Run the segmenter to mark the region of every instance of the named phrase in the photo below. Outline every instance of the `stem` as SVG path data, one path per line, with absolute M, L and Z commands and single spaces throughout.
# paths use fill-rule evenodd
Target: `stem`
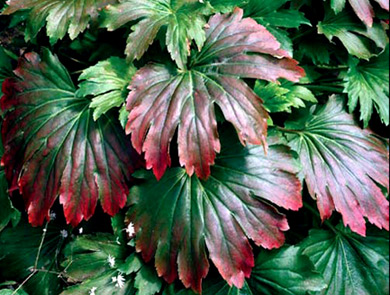
M 43 245 L 46 235 L 48 227 L 48 223 L 46 223 L 44 230 L 43 228 L 43 233 L 39 247 L 34 266 L 34 269 L 37 269 L 38 268 L 38 264 L 40 256 L 40 255 Z
M 300 38 L 308 35 L 316 31 L 316 28 L 312 28 L 308 30 L 300 34 L 299 34 L 292 38 L 292 41 L 294 41 Z
M 317 210 L 312 207 L 312 206 L 305 202 L 303 204 L 304 208 L 308 209 L 308 210 L 316 216 L 321 219 L 322 223 L 324 224 L 331 229 L 334 233 L 338 234 L 340 232 L 327 220 L 323 221 L 320 215 Z
M 25 284 L 35 275 L 37 271 L 35 270 L 25 279 L 11 295 L 13 295 L 17 294 L 17 293 L 24 285 Z
M 319 65 L 316 67 L 320 69 L 333 70 L 344 70 L 349 69 L 349 66 L 347 65 L 330 66 L 324 65 Z
M 297 130 L 289 129 L 283 128 L 285 127 L 276 126 L 277 129 L 283 132 L 288 133 L 295 133 L 293 134 L 301 133 L 301 131 Z

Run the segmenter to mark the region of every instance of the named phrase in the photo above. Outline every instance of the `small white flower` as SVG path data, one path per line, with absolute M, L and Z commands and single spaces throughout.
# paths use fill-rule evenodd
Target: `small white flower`
M 119 273 L 117 277 L 112 277 L 112 282 L 115 283 L 115 287 L 122 289 L 125 285 L 125 279 L 121 273 Z
M 50 220 L 52 221 L 56 219 L 56 213 L 52 212 L 50 212 Z
M 131 237 L 134 236 L 135 232 L 134 224 L 131 222 L 126 229 L 126 233 Z
M 79 234 L 81 235 L 83 232 L 83 228 L 81 228 L 83 227 L 79 228 Z
M 116 242 L 118 245 L 122 245 L 121 244 L 119 240 L 119 237 L 116 238 Z
M 68 232 L 66 230 L 61 230 L 60 232 L 63 239 L 64 237 L 64 239 L 68 237 Z
M 96 295 L 96 293 L 95 293 L 97 289 L 97 287 L 92 287 L 90 291 L 89 292 L 90 295 Z
M 107 259 L 107 261 L 110 267 L 113 268 L 115 267 L 116 263 L 115 257 L 114 257 L 110 255 L 109 255 Z

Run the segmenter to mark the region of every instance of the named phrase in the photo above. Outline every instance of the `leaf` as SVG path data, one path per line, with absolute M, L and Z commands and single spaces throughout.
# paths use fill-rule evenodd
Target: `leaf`
M 122 246 L 117 244 L 114 235 L 100 233 L 94 236 L 90 235 L 80 236 L 65 247 L 64 254 L 66 258 L 61 264 L 66 270 L 65 274 L 68 281 L 75 283 L 81 283 L 70 287 L 61 293 L 61 295 L 71 294 L 74 295 L 89 294 L 94 287 L 96 294 L 111 294 L 120 295 L 135 294 L 132 280 L 128 276 L 122 275 L 125 280 L 125 286 L 121 288 L 114 286 L 117 284 L 111 279 L 119 274 L 118 266 L 123 263 L 125 259 L 126 249 Z M 109 258 L 114 259 L 115 265 L 110 265 Z
M 94 109 L 94 113 L 93 116 L 95 121 L 105 114 L 113 108 L 120 107 L 125 101 L 129 91 L 127 89 L 136 70 L 135 66 L 126 64 L 125 60 L 117 57 L 111 57 L 110 59 L 101 62 L 83 71 L 78 80 L 82 81 L 77 92 L 77 96 L 82 97 L 93 96 L 93 98 L 90 107 Z
M 6 78 L 12 77 L 13 76 L 12 71 L 11 59 L 8 56 L 3 48 L 3 47 L 0 46 L 0 85 L 1 86 Z M 0 97 L 3 95 L 1 88 L 0 86 Z
M 37 269 L 53 271 L 53 273 L 43 271 L 37 272 L 24 284 L 24 290 L 31 295 L 42 295 L 57 294 L 60 286 L 60 280 L 55 272 L 57 263 L 57 256 L 64 240 L 64 235 L 60 233 L 62 229 L 56 225 L 48 225 L 45 235 L 43 228 L 33 228 L 26 222 L 20 222 L 17 227 L 5 229 L 0 235 L 0 277 L 7 279 L 18 280 L 21 284 L 32 272 L 36 263 Z M 40 246 L 42 241 L 43 235 L 44 237 L 42 246 Z
M 27 293 L 22 289 L 19 289 L 15 294 L 15 290 L 9 289 L 1 289 L 0 291 L 0 295 L 30 295 Z
M 161 282 L 153 270 L 143 264 L 141 260 L 134 253 L 126 259 L 126 248 L 124 244 L 118 244 L 114 235 L 100 233 L 95 236 L 90 235 L 80 236 L 68 245 L 64 252 L 66 258 L 61 265 L 66 269 L 65 273 L 69 282 L 79 283 L 66 289 L 61 295 L 85 295 L 89 294 L 94 290 L 96 294 L 133 295 L 152 295 L 160 291 L 161 286 Z M 124 279 L 123 286 L 117 284 L 118 275 Z M 138 267 L 134 268 L 135 264 L 134 262 L 138 262 Z M 137 273 L 134 279 L 133 273 Z M 150 282 L 149 286 L 145 285 Z M 160 283 L 160 288 L 157 287 Z
M 116 269 L 118 265 L 124 262 L 126 257 L 126 249 L 122 246 L 116 243 L 116 239 L 113 235 L 101 233 L 96 234 L 98 235 L 88 235 L 78 236 L 75 240 L 68 244 L 64 250 L 64 255 L 66 258 L 61 264 L 66 270 L 66 275 L 69 282 L 82 282 L 102 274 L 108 270 L 110 271 L 114 268 L 110 266 L 108 259 L 109 256 L 113 257 L 116 263 L 115 268 Z
M 298 108 L 305 107 L 307 102 L 318 103 L 318 101 L 310 90 L 303 86 L 298 86 L 284 80 L 280 86 L 276 83 L 268 83 L 261 81 L 257 81 L 254 90 L 257 95 L 262 98 L 264 102 L 264 106 L 266 110 L 272 113 L 277 112 L 291 112 L 293 108 Z
M 5 175 L 4 168 L 0 166 L 0 202 L 1 206 L 0 215 L 0 233 L 11 221 L 14 228 L 18 224 L 20 220 L 21 214 L 18 210 L 14 208 L 12 203 L 9 198 L 8 189 L 8 184 Z M 0 139 L 0 158 L 3 156 L 4 150 L 1 138 Z M 0 129 L 2 124 L 0 120 Z
M 257 21 L 260 24 L 266 27 L 277 39 L 281 44 L 281 48 L 289 52 L 290 56 L 292 56 L 293 46 L 292 42 L 287 31 L 282 30 L 281 28 L 298 28 L 302 25 L 311 25 L 310 21 L 305 18 L 304 14 L 292 8 L 288 9 L 282 7 L 290 0 L 265 0 L 261 1 L 255 0 L 249 0 L 249 3 L 245 7 L 245 16 L 250 17 Z
M 373 19 L 375 16 L 374 10 L 369 0 L 349 0 L 349 2 L 352 7 L 357 15 L 367 26 L 371 27 L 373 24 Z M 346 0 L 331 0 L 331 5 L 333 10 L 337 13 L 341 12 L 345 7 L 346 4 Z M 389 1 L 387 0 L 374 0 L 378 3 L 379 3 L 382 8 L 387 10 L 388 12 L 389 10 Z
M 205 16 L 211 14 L 211 6 L 206 2 L 194 0 L 185 1 L 155 0 L 123 0 L 120 4 L 107 7 L 104 12 L 105 17 L 102 25 L 112 31 L 131 21 L 140 21 L 132 27 L 133 32 L 129 35 L 127 43 L 126 52 L 128 60 L 132 61 L 136 59 L 140 59 L 154 40 L 162 27 L 166 27 L 166 43 L 172 58 L 177 64 L 179 68 L 186 69 L 187 59 L 190 54 L 190 45 L 194 39 L 200 51 L 205 41 L 205 34 L 203 28 L 206 23 Z
M 93 214 L 99 198 L 105 212 L 114 215 L 125 206 L 129 190 L 128 182 L 136 164 L 137 155 L 133 151 L 119 123 L 106 114 L 97 121 L 93 121 L 89 100 L 75 95 L 76 90 L 68 73 L 56 57 L 51 54 L 48 50 L 44 50 L 41 58 L 35 53 L 30 53 L 20 60 L 18 68 L 15 72 L 19 79 L 14 81 L 8 80 L 7 94 L 2 100 L 2 108 L 6 113 L 2 129 L 3 140 L 5 151 L 2 161 L 5 167 L 6 176 L 12 183 L 11 189 L 19 188 L 24 198 L 30 221 L 34 226 L 42 224 L 45 218 L 49 219 L 49 210 L 59 195 L 60 203 L 64 205 L 65 216 L 68 223 L 77 226 L 81 220 L 90 218 Z
M 325 19 L 318 24 L 318 32 L 325 35 L 331 42 L 334 38 L 338 38 L 343 44 L 349 53 L 350 54 L 359 58 L 367 60 L 374 56 L 376 51 L 378 46 L 381 49 L 385 49 L 388 43 L 388 38 L 386 33 L 380 24 L 376 23 L 370 28 L 367 27 L 355 20 L 354 16 L 345 11 L 344 11 L 336 15 L 333 11 L 327 8 L 325 15 Z
M 374 105 L 384 124 L 389 125 L 389 50 L 388 49 L 378 57 L 373 58 L 369 61 L 359 61 L 355 59 L 351 59 L 349 65 L 350 67 L 347 75 L 345 79 L 346 84 L 344 93 L 348 93 L 349 99 L 349 109 L 352 113 L 356 108 L 359 101 L 361 113 L 360 119 L 364 121 L 364 124 L 367 128 L 373 112 Z
M 321 230 L 312 230 L 309 237 L 302 243 L 303 253 L 309 257 L 323 276 L 329 287 L 322 294 L 326 295 L 341 294 L 358 295 L 389 294 L 389 237 L 387 232 L 371 229 L 367 237 L 363 238 L 344 229 L 340 226 L 336 232 Z
M 372 223 L 381 228 L 389 229 L 389 204 L 379 185 L 389 190 L 389 160 L 387 146 L 384 142 L 369 130 L 362 130 L 344 108 L 342 99 L 332 96 L 325 106 L 312 109 L 308 114 L 301 114 L 297 120 L 286 123 L 286 128 L 291 129 L 288 136 L 289 144 L 299 155 L 308 188 L 311 196 L 317 200 L 317 204 L 323 221 L 330 217 L 335 209 L 342 214 L 344 224 L 360 235 L 366 235 L 366 225 L 365 216 Z
M 145 180 L 141 184 L 132 188 L 132 196 L 128 219 L 136 225 L 136 250 L 142 252 L 143 259 L 147 262 L 154 258 L 158 274 L 171 284 L 178 276 L 184 285 L 200 293 L 202 279 L 206 277 L 209 267 L 206 251 L 206 246 L 212 260 L 225 280 L 231 285 L 243 286 L 245 278 L 250 276 L 254 261 L 252 250 L 248 239 L 252 240 L 258 245 L 269 249 L 279 247 L 284 243 L 283 231 L 288 230 L 287 220 L 274 209 L 268 201 L 288 209 L 297 210 L 302 206 L 300 181 L 296 177 L 299 168 L 286 147 L 272 145 L 266 157 L 261 147 L 255 146 L 244 148 L 231 132 L 223 136 L 223 150 L 207 182 L 199 180 L 196 176 L 190 177 L 183 169 L 177 168 L 169 170 L 159 183 L 150 173 L 138 172 L 133 176 Z
M 331 48 L 329 48 L 329 42 L 322 36 L 317 35 L 313 36 L 310 36 L 310 38 L 303 38 L 299 43 L 299 49 L 295 56 L 298 60 L 302 60 L 305 55 L 316 65 L 320 65 L 329 64 L 331 60 L 330 54 Z
M 243 8 L 247 4 L 249 0 L 209 0 L 209 2 L 216 12 L 225 13 L 232 12 L 236 7 L 240 7 Z
M 21 214 L 18 210 L 14 208 L 11 201 L 8 196 L 8 184 L 3 169 L 0 169 L 0 202 L 1 206 L 0 217 L 0 233 L 11 221 L 13 226 L 15 226 L 19 223 L 21 215 Z
M 288 56 L 285 52 L 279 49 L 279 43 L 265 28 L 248 18 L 242 19 L 243 11 L 237 8 L 233 14 L 217 15 L 211 18 L 206 32 L 207 40 L 202 51 L 191 58 L 191 70 L 185 71 L 175 70 L 163 65 L 150 64 L 137 72 L 130 86 L 131 91 L 127 101 L 127 108 L 130 112 L 126 132 L 132 135 L 132 144 L 139 153 L 144 152 L 148 170 L 152 168 L 158 180 L 162 177 L 167 167 L 171 165 L 171 159 L 169 155 L 169 145 L 178 126 L 178 140 L 180 162 L 191 176 L 195 172 L 201 179 L 207 179 L 210 173 L 210 167 L 214 162 L 216 154 L 220 151 L 214 107 L 214 102 L 220 107 L 226 119 L 234 125 L 238 132 L 242 143 L 265 144 L 268 115 L 264 109 L 261 100 L 241 78 L 256 78 L 276 82 L 279 77 L 297 82 L 304 74 L 303 69 L 297 66 L 297 61 L 287 58 L 278 59 L 272 56 Z
M 238 289 L 234 286 L 232 287 L 222 280 L 213 278 L 207 279 L 203 285 L 203 295 L 224 295 L 228 294 L 243 295 L 271 295 L 275 294 L 296 295 L 305 295 L 309 292 L 321 291 L 327 287 L 321 274 L 315 271 L 314 266 L 310 259 L 300 253 L 302 248 L 291 246 L 271 251 L 262 251 L 256 260 L 256 265 L 250 278 L 244 284 L 243 289 Z M 176 291 L 167 289 L 166 295 L 187 295 L 195 294 L 187 290 Z
M 134 284 L 135 286 L 138 290 L 137 295 L 152 295 L 157 293 L 161 290 L 162 284 L 161 280 L 158 278 L 154 269 L 146 266 L 143 266 L 137 274 Z
M 62 1 L 52 0 L 7 0 L 8 5 L 1 14 L 9 15 L 19 11 L 29 10 L 26 29 L 26 40 L 28 41 L 35 38 L 46 22 L 47 24 L 47 34 L 50 38 L 51 44 L 55 44 L 58 40 L 63 39 L 67 32 L 72 40 L 76 39 L 79 34 L 86 30 L 91 20 L 97 19 L 100 9 L 108 4 L 117 2 L 114 0 L 66 0 Z
M 251 277 L 248 282 L 253 294 L 260 294 L 271 295 L 275 294 L 296 295 L 304 295 L 310 292 L 321 291 L 327 287 L 321 275 L 315 271 L 315 268 L 308 258 L 300 254 L 301 247 L 291 246 L 275 250 L 271 252 L 267 251 L 262 251 L 256 260 L 256 264 Z

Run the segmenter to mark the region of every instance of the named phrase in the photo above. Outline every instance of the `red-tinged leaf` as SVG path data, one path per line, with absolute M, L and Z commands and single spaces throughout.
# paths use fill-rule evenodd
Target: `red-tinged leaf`
M 354 120 L 352 116 L 345 111 L 342 99 L 331 97 L 327 105 L 304 115 L 294 122 L 287 122 L 286 127 L 293 130 L 289 137 L 291 147 L 298 152 L 302 164 L 306 182 L 311 196 L 317 199 L 317 204 L 323 220 L 329 218 L 334 210 L 341 212 L 345 225 L 349 226 L 354 232 L 364 236 L 366 232 L 366 224 L 365 217 L 373 224 L 380 228 L 389 229 L 389 204 L 383 191 L 378 185 L 389 190 L 389 155 L 386 143 L 369 130 L 362 130 Z
M 4 89 L 5 95 L 1 101 L 2 109 L 6 112 L 2 132 L 5 151 L 2 160 L 8 178 L 12 183 L 14 189 L 18 187 L 24 198 L 30 221 L 35 226 L 42 224 L 45 218 L 49 218 L 49 210 L 59 195 L 60 201 L 64 206 L 65 215 L 68 222 L 75 226 L 83 219 L 89 219 L 93 214 L 99 198 L 104 211 L 112 215 L 125 205 L 129 191 L 128 182 L 133 171 L 137 158 L 119 124 L 106 114 L 94 123 L 89 99 L 75 96 L 76 89 L 68 73 L 56 56 L 52 55 L 48 50 L 44 50 L 41 58 L 35 53 L 29 53 L 21 60 L 15 73 L 19 79 L 6 81 Z
M 390 2 L 389 0 L 375 0 L 383 9 L 388 10 L 389 10 Z
M 211 259 L 225 280 L 231 285 L 242 287 L 246 278 L 250 276 L 254 263 L 254 259 L 249 239 L 253 240 L 258 245 L 269 249 L 280 247 L 284 242 L 283 232 L 289 229 L 286 218 L 278 213 L 268 202 L 274 203 L 287 209 L 297 210 L 302 206 L 301 193 L 301 184 L 296 175 L 299 166 L 290 154 L 286 147 L 273 145 L 269 148 L 268 156 L 264 155 L 262 147 L 257 146 L 243 147 L 237 139 L 234 130 L 222 134 L 222 151 L 211 171 L 211 175 L 208 181 L 199 180 L 196 176 L 190 176 L 181 168 L 169 169 L 159 182 L 150 173 L 138 172 L 134 176 L 146 180 L 131 190 L 132 206 L 129 211 L 128 222 L 133 222 L 137 233 L 136 240 L 136 249 L 142 253 L 144 259 L 148 262 L 155 258 L 155 264 L 159 275 L 164 277 L 171 284 L 178 276 L 185 286 L 200 292 L 202 279 L 206 277 L 209 269 L 206 247 Z
M 370 0 L 349 0 L 349 2 L 356 14 L 367 26 L 372 27 L 374 20 L 375 14 L 374 9 L 370 2 Z M 332 3 L 332 7 L 335 12 L 338 13 L 345 8 L 346 1 L 344 0 L 333 0 Z M 389 10 L 389 0 L 375 0 L 383 9 L 388 10 Z
M 268 114 L 263 107 L 261 99 L 239 78 L 254 78 L 275 81 L 280 78 L 296 81 L 305 74 L 303 69 L 297 66 L 297 62 L 289 58 L 287 53 L 280 49 L 280 44 L 265 28 L 249 18 L 243 19 L 243 11 L 237 8 L 232 14 L 218 15 L 212 17 L 206 30 L 206 41 L 202 50 L 192 57 L 189 71 L 174 70 L 162 65 L 148 65 L 137 72 L 130 86 L 131 92 L 127 101 L 127 107 L 130 112 L 126 130 L 132 137 L 133 145 L 139 153 L 144 152 L 148 169 L 153 168 L 156 177 L 160 179 L 171 162 L 169 151 L 170 142 L 179 125 L 178 139 L 180 163 L 185 166 L 189 175 L 194 174 L 203 179 L 207 179 L 210 174 L 210 168 L 220 150 L 214 107 L 214 102 L 221 108 L 226 119 L 234 125 L 243 144 L 265 144 Z
M 370 4 L 370 0 L 349 0 L 350 3 L 355 12 L 361 20 L 369 26 L 371 27 L 373 23 L 373 19 L 375 15 L 374 12 L 372 5 Z

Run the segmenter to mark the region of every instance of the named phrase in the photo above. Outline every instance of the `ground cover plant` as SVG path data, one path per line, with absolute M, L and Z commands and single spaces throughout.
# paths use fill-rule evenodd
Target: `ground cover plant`
M 0 0 L 1 165 L 0 176 L 0 295 L 85 295 L 188 295 L 195 294 L 280 295 L 320 294 L 337 295 L 389 295 L 389 63 L 389 4 L 387 0 L 66 0 Z

